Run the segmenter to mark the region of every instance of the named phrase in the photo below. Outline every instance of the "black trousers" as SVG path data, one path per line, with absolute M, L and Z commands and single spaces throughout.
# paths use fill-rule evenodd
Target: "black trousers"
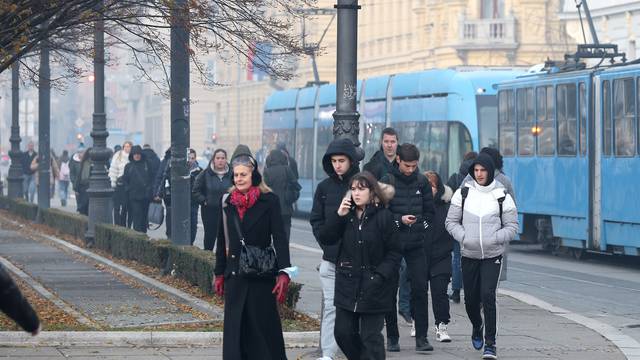
M 165 221 L 164 219 L 165 227 L 165 234 L 169 240 L 171 237 L 171 201 L 166 199 L 162 200 L 164 201 L 165 209 Z
M 133 228 L 134 230 L 139 232 L 146 233 L 148 226 L 148 216 L 149 200 L 130 200 L 128 205 L 129 209 L 129 213 L 132 220 Z
M 221 211 L 219 207 L 202 206 L 201 211 L 201 216 L 203 224 L 204 230 L 204 249 L 206 250 L 213 251 L 216 240 L 218 233 L 218 229 L 220 222 Z
M 415 322 L 416 334 L 416 338 L 423 338 L 427 337 L 428 327 L 428 271 L 426 259 L 424 252 L 424 248 L 421 246 L 416 248 L 404 249 L 403 254 L 407 266 L 407 270 L 409 275 L 411 288 L 411 314 Z M 397 315 L 396 320 L 397 323 Z
M 431 293 L 432 307 L 435 319 L 435 324 L 437 325 L 441 323 L 449 324 L 450 316 L 449 300 L 447 292 L 450 276 L 450 274 L 440 274 L 431 277 L 429 281 Z
M 283 215 L 281 216 L 284 224 L 284 228 L 287 240 L 288 241 L 290 240 L 291 228 L 292 224 L 291 226 L 292 216 L 290 215 Z
M 467 314 L 474 328 L 482 327 L 483 321 L 481 314 L 481 303 L 484 314 L 484 320 L 485 342 L 488 345 L 495 345 L 496 335 L 496 293 L 498 281 L 502 264 L 502 256 L 479 260 L 462 257 L 462 269 L 465 305 Z
M 394 291 L 394 295 L 392 303 L 392 311 L 388 312 L 384 314 L 384 318 L 386 326 L 387 339 L 399 339 L 398 319 L 397 306 L 397 297 L 399 285 L 399 278 L 393 279 L 395 287 Z
M 334 331 L 334 336 L 339 347 L 346 356 L 348 360 L 381 360 L 385 359 L 384 338 L 382 334 L 382 329 L 384 325 L 384 314 L 356 313 L 337 307 Z
M 114 224 L 119 225 L 125 227 L 127 226 L 127 207 L 128 203 L 126 191 L 123 186 L 119 186 L 115 188 L 113 195 L 113 204 L 114 220 Z

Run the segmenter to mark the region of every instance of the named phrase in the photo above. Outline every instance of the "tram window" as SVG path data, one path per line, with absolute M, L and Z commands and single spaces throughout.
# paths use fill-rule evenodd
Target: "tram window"
M 514 98 L 512 90 L 504 90 L 499 93 L 499 139 L 500 151 L 503 156 L 513 156 L 515 153 L 515 137 L 514 114 L 513 112 L 514 108 Z
M 558 155 L 575 156 L 576 154 L 577 111 L 576 106 L 576 88 L 575 84 L 564 84 L 557 87 L 557 100 L 558 134 Z
M 472 151 L 472 144 L 471 137 L 468 130 L 463 124 L 455 122 L 451 122 L 449 128 L 448 160 L 448 172 L 447 177 L 452 174 L 458 171 L 459 165 L 462 161 L 464 156 L 467 152 Z M 441 174 L 442 178 L 446 175 Z
M 613 85 L 613 90 L 615 142 L 615 156 L 626 157 L 635 155 L 635 108 L 634 83 L 632 78 L 614 80 Z
M 579 88 L 579 131 L 580 151 L 580 155 L 586 155 L 587 149 L 587 139 L 586 135 L 587 131 L 587 107 L 586 90 L 585 83 L 580 83 Z
M 537 128 L 538 138 L 538 154 L 544 156 L 551 156 L 555 154 L 555 145 L 556 141 L 555 130 L 555 107 L 554 90 L 553 86 L 547 86 L 546 88 L 537 88 L 538 104 L 538 124 Z M 544 104 L 540 103 L 544 100 Z
M 385 127 L 385 123 L 386 101 L 367 101 L 365 104 L 361 119 L 365 122 L 364 126 L 363 143 L 363 147 L 365 151 L 366 157 L 363 163 L 368 162 L 371 158 L 380 148 L 380 144 L 382 135 L 382 131 Z
M 602 111 L 603 115 L 603 149 L 602 153 L 605 155 L 611 155 L 612 139 L 612 130 L 611 107 L 611 98 L 609 82 L 607 79 L 603 83 L 603 107 Z
M 517 104 L 518 108 L 517 112 L 518 116 L 517 120 L 518 124 L 518 154 L 521 156 L 530 156 L 534 155 L 535 145 L 535 141 L 532 130 L 535 123 L 534 110 L 534 94 L 532 88 L 525 89 L 518 89 L 517 94 Z
M 299 110 L 299 119 L 296 131 L 296 151 L 295 158 L 298 165 L 299 178 L 310 179 L 313 177 L 313 165 L 315 162 L 313 158 L 313 146 L 314 142 L 313 137 L 313 128 L 314 108 L 304 108 Z

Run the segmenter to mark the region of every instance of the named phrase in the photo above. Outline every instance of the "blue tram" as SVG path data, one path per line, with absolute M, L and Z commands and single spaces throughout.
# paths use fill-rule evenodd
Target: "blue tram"
M 629 65 L 571 71 L 560 71 L 556 68 L 501 83 L 498 88 L 499 148 L 504 157 L 504 172 L 513 179 L 520 219 L 520 239 L 538 242 L 551 249 L 568 248 L 578 257 L 586 251 L 639 256 L 640 240 L 640 195 L 636 185 L 640 176 L 640 127 L 638 123 L 640 100 L 640 65 Z
M 358 110 L 360 114 L 360 139 L 366 154 L 365 163 L 378 149 L 382 130 L 389 125 L 399 132 L 400 143 L 408 142 L 416 144 L 421 152 L 420 170 L 437 170 L 444 179 L 457 170 L 465 153 L 486 146 L 498 146 L 497 99 L 497 83 L 515 78 L 524 72 L 511 70 L 494 70 L 460 71 L 446 69 L 382 76 L 358 81 Z M 284 143 L 297 160 L 302 190 L 297 205 L 299 212 L 310 212 L 315 185 L 326 177 L 321 164 L 321 159 L 332 137 L 333 113 L 335 109 L 335 83 L 326 85 L 278 91 L 271 95 L 266 102 L 263 120 L 263 151 L 271 150 L 279 143 Z

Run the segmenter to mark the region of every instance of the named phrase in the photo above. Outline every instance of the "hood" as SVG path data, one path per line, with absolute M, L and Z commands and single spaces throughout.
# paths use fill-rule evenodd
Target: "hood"
M 503 160 L 502 156 L 498 150 L 494 148 L 488 147 L 484 147 L 486 148 L 482 148 L 480 153 L 483 153 L 488 155 L 491 157 L 494 164 L 496 170 L 501 170 L 503 167 Z
M 376 203 L 381 201 L 386 204 L 394 197 L 395 193 L 395 189 L 392 185 L 380 182 L 378 182 L 378 185 L 384 198 L 385 199 L 375 199 Z
M 266 166 L 268 167 L 280 165 L 284 165 L 287 166 L 288 164 L 288 160 L 286 155 L 280 150 L 272 150 L 269 154 L 266 159 Z
M 133 156 L 136 154 L 141 154 L 142 156 L 141 161 L 144 160 L 145 156 L 145 155 L 142 148 L 138 145 L 136 145 L 132 147 L 130 152 L 129 155 L 129 161 L 132 162 L 134 161 Z
M 463 175 L 469 174 L 468 173 L 469 167 L 470 167 L 474 160 L 475 159 L 467 159 L 469 160 L 464 160 L 461 164 L 458 171 L 458 174 Z
M 487 170 L 488 174 L 488 179 L 487 184 L 491 184 L 494 179 L 495 170 L 495 166 L 491 157 L 491 156 L 485 153 L 480 153 L 476 159 L 472 163 L 469 167 L 468 170 L 469 175 L 475 180 L 474 169 L 475 165 L 479 164 Z
M 351 166 L 347 174 L 354 174 L 358 171 L 359 165 L 357 160 L 358 158 L 355 145 L 348 138 L 344 138 L 334 140 L 329 144 L 326 152 L 322 159 L 322 164 L 324 170 L 328 176 L 336 176 L 335 172 L 331 163 L 331 155 L 344 155 L 348 157 L 351 162 Z M 354 173 L 354 169 L 356 170 Z

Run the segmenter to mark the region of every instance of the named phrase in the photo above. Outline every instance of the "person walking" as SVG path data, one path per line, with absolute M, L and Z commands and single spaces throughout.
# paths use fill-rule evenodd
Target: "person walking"
M 399 139 L 396 130 L 390 127 L 383 129 L 380 141 L 380 148 L 372 157 L 368 163 L 364 165 L 363 170 L 368 171 L 375 176 L 376 179 L 379 180 L 392 171 L 393 167 L 395 166 Z
M 126 190 L 128 199 L 128 210 L 132 221 L 133 229 L 139 232 L 146 233 L 148 226 L 148 220 L 147 220 L 149 204 L 151 199 L 151 188 L 152 178 L 148 163 L 145 159 L 140 146 L 137 145 L 132 147 L 129 157 L 129 162 L 125 167 L 122 180 Z
M 464 184 L 454 194 L 446 220 L 446 229 L 461 246 L 463 283 L 465 298 L 465 309 L 473 327 L 471 338 L 473 347 L 479 351 L 484 346 L 483 359 L 497 359 L 496 341 L 497 325 L 496 292 L 502 264 L 502 256 L 508 242 L 514 239 L 518 230 L 518 216 L 515 203 L 502 184 L 494 179 L 495 166 L 490 155 L 481 152 L 468 169 L 473 181 Z M 480 312 L 484 312 L 484 320 Z
M 172 212 L 171 199 L 171 148 L 168 148 L 165 152 L 164 156 L 156 172 L 151 169 L 151 174 L 155 173 L 155 177 L 152 177 L 153 181 L 153 201 L 158 202 L 163 201 L 165 206 L 165 234 L 169 240 L 171 237 L 171 216 Z M 148 167 L 149 168 L 153 167 L 152 162 L 147 161 Z
M 22 158 L 21 162 L 23 174 L 23 192 L 25 200 L 30 202 L 34 202 L 35 198 L 36 191 L 35 176 L 35 171 L 31 169 L 31 165 L 33 161 L 38 155 L 34 150 L 35 146 L 33 142 L 29 142 L 27 145 L 27 151 L 22 153 Z
M 453 193 L 451 189 L 443 183 L 438 173 L 434 171 L 428 171 L 424 174 L 428 179 L 431 186 L 435 212 L 425 243 L 425 254 L 427 261 L 427 278 L 429 282 L 435 325 L 436 340 L 440 342 L 451 342 L 447 327 L 450 321 L 450 309 L 447 291 L 451 274 L 451 256 L 454 240 L 445 228 L 445 222 Z
M 434 350 L 427 338 L 428 332 L 427 266 L 424 245 L 428 230 L 433 218 L 434 211 L 431 187 L 426 177 L 420 173 L 417 165 L 421 154 L 414 144 L 405 143 L 398 148 L 397 160 L 398 166 L 393 168 L 391 172 L 380 180 L 384 183 L 389 184 L 395 187 L 395 196 L 390 202 L 389 208 L 400 228 L 399 234 L 403 247 L 403 256 L 406 263 L 411 285 L 411 314 L 414 321 L 416 341 L 415 350 L 419 352 Z M 398 339 L 388 337 L 388 348 L 398 348 Z M 391 317 L 395 317 L 395 324 L 391 321 L 386 325 L 397 329 L 397 319 L 394 300 L 393 304 L 394 308 Z
M 18 287 L 2 264 L 0 264 L 0 310 L 19 325 L 24 330 L 30 333 L 34 336 L 38 335 L 41 329 L 40 321 L 37 314 L 29 303 L 27 299 L 23 296 Z
M 81 214 L 88 216 L 89 206 L 89 197 L 87 191 L 90 185 L 90 174 L 92 166 L 92 162 L 90 154 L 92 148 L 89 148 L 82 154 L 82 158 L 78 166 L 78 171 L 76 181 L 74 188 L 76 192 L 77 202 L 77 211 Z
M 393 220 L 393 215 L 385 206 L 389 198 L 393 197 L 393 187 L 384 184 L 384 191 L 370 172 L 362 172 L 353 176 L 350 181 L 350 190 L 343 199 L 337 211 L 329 215 L 319 231 L 320 243 L 339 247 L 336 265 L 335 296 L 334 302 L 336 307 L 335 330 L 335 337 L 340 348 L 349 360 L 385 360 L 384 338 L 382 334 L 385 313 L 393 310 L 392 303 L 395 299 L 396 286 L 394 280 L 398 275 L 401 252 L 401 244 L 394 234 L 398 227 Z
M 61 207 L 66 207 L 67 203 L 68 195 L 68 191 L 71 178 L 70 177 L 70 159 L 69 154 L 67 150 L 63 150 L 62 154 L 60 158 L 60 168 L 58 180 L 59 191 L 59 196 L 61 203 Z
M 114 224 L 126 227 L 127 225 L 127 203 L 128 203 L 126 190 L 121 178 L 124 174 L 124 170 L 129 161 L 129 156 L 133 143 L 129 141 L 125 141 L 121 149 L 115 152 L 111 160 L 108 175 L 110 180 L 111 186 L 114 190 L 113 195 L 113 200 Z
M 204 229 L 204 249 L 210 251 L 214 249 L 220 221 L 221 207 L 221 200 L 223 195 L 227 193 L 232 184 L 232 175 L 227 160 L 227 154 L 225 150 L 221 149 L 216 149 L 206 169 L 204 170 L 196 177 L 192 191 L 192 197 L 193 201 L 201 206 L 201 216 Z
M 293 205 L 300 195 L 300 186 L 295 175 L 289 166 L 286 155 L 282 151 L 276 150 L 272 150 L 266 158 L 266 165 L 264 171 L 264 178 L 265 182 L 273 191 L 278 197 L 280 201 L 280 207 L 283 220 L 287 240 L 290 240 L 291 223 L 293 211 Z
M 76 201 L 76 209 L 79 213 L 82 204 L 81 201 L 79 180 L 80 176 L 82 160 L 84 156 L 85 150 L 84 146 L 81 144 L 71 158 L 69 162 L 70 175 L 70 179 L 71 183 L 74 193 Z
M 290 154 L 286 146 L 286 143 L 282 142 L 279 142 L 276 147 L 276 150 L 282 151 L 281 152 L 286 156 L 286 160 L 288 165 L 292 172 L 295 177 L 296 181 L 299 178 L 298 165 L 294 157 L 290 155 Z
M 53 153 L 49 153 L 51 154 L 50 159 L 50 173 L 49 177 L 50 189 L 49 197 L 53 199 L 54 193 L 51 188 L 55 189 L 55 181 L 59 176 L 59 167 L 55 157 Z M 39 175 L 40 156 L 36 156 L 32 161 L 30 167 L 32 171 L 34 171 L 36 189 L 39 185 L 40 180 Z
M 190 148 L 188 154 L 187 165 L 189 170 L 190 182 L 190 188 L 193 189 L 195 180 L 197 177 L 203 170 L 199 165 L 197 161 L 197 154 L 195 150 Z M 193 246 L 196 237 L 198 221 L 197 220 L 198 211 L 200 206 L 197 202 L 191 200 L 190 205 L 191 228 L 190 239 L 190 244 Z
M 289 245 L 286 239 L 279 207 L 279 200 L 264 183 L 258 170 L 256 161 L 244 145 L 242 150 L 236 151 L 231 163 L 234 184 L 229 195 L 224 199 L 222 228 L 218 230 L 220 242 L 216 249 L 214 288 L 217 296 L 224 296 L 223 360 L 287 360 L 281 324 L 276 302 L 283 303 L 287 294 L 291 270 L 289 251 Z M 240 271 L 241 248 L 246 246 L 267 250 L 271 246 L 275 251 L 275 262 L 273 272 L 254 277 Z
M 320 345 L 322 349 L 322 357 L 318 360 L 332 360 L 337 355 L 338 345 L 335 339 L 334 332 L 336 309 L 334 302 L 336 271 L 336 264 L 339 248 L 339 241 L 332 245 L 320 242 L 320 230 L 327 220 L 331 216 L 337 211 L 345 194 L 349 189 L 351 177 L 357 173 L 359 167 L 358 162 L 362 159 L 358 158 L 355 145 L 348 138 L 334 140 L 329 144 L 327 150 L 322 159 L 323 168 L 328 177 L 319 183 L 315 191 L 310 218 L 310 222 L 314 236 L 323 250 L 322 260 L 319 269 L 323 295 L 323 304 Z

